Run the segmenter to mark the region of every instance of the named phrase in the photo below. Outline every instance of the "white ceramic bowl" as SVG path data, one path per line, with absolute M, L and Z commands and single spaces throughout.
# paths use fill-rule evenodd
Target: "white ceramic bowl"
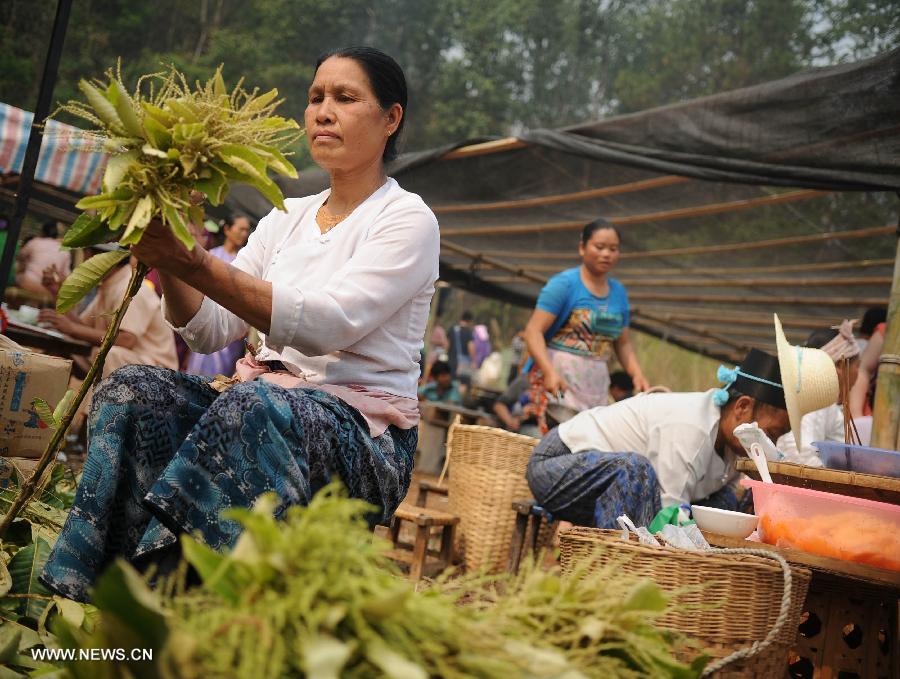
M 756 528 L 758 524 L 758 517 L 754 515 L 702 506 L 692 505 L 691 510 L 694 519 L 701 530 L 720 535 L 741 539 L 748 537 Z

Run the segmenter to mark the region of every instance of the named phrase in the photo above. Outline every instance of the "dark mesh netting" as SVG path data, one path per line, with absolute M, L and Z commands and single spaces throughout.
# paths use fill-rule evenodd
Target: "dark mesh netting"
M 509 139 L 403 155 L 389 170 L 405 189 L 419 193 L 437 214 L 442 230 L 441 277 L 448 282 L 486 296 L 530 307 L 547 277 L 578 263 L 577 245 L 581 226 L 601 215 L 617 224 L 622 235 L 622 259 L 613 274 L 628 287 L 635 327 L 707 355 L 735 361 L 751 346 L 774 351 L 772 312 L 780 313 L 791 341 L 801 342 L 810 330 L 860 316 L 865 308 L 886 303 L 895 256 L 900 182 L 900 49 L 866 61 L 806 72 L 763 85 L 562 130 L 535 130 Z M 288 195 L 306 195 L 327 187 L 327 175 L 317 170 L 283 183 Z M 269 207 L 249 191 L 236 190 L 229 205 L 260 217 Z

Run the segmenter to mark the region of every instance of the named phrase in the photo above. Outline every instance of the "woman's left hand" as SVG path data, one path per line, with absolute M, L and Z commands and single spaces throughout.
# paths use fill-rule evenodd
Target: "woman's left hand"
M 632 379 L 634 386 L 635 391 L 640 392 L 645 392 L 651 388 L 649 381 L 641 374 L 632 376 Z

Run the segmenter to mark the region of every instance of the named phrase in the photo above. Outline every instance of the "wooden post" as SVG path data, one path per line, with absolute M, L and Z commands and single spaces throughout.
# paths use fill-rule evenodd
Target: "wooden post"
M 872 435 L 871 446 L 891 450 L 900 450 L 900 233 L 898 233 L 898 241 L 888 313 L 884 346 L 879 364 L 873 414 Z

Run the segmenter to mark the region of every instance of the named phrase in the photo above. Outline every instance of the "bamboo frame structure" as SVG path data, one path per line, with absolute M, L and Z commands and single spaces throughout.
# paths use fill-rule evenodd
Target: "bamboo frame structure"
M 894 259 L 871 259 L 854 261 L 826 262 L 807 264 L 736 267 L 695 267 L 691 266 L 664 268 L 616 268 L 616 277 L 620 279 L 628 279 L 634 276 L 678 276 L 688 274 L 697 276 L 732 275 L 772 273 L 835 271 L 893 267 Z M 561 271 L 565 264 L 530 264 L 526 267 L 529 271 L 555 273 Z M 572 265 L 580 264 L 580 259 L 575 255 L 565 255 L 572 260 Z M 516 257 L 524 257 L 515 252 Z M 547 255 L 548 259 L 554 255 Z
M 625 252 L 620 255 L 621 261 L 649 258 L 718 253 L 769 248 L 775 249 L 789 246 L 806 244 L 832 240 L 837 241 L 875 237 L 895 233 L 896 226 L 880 226 L 844 231 L 812 234 L 776 239 L 768 239 L 759 241 L 677 248 L 661 250 L 636 252 Z M 478 254 L 490 257 L 516 257 L 520 259 L 530 259 L 547 260 L 557 258 L 578 261 L 577 254 L 520 252 L 512 250 L 486 250 Z M 449 235 L 445 229 L 441 236 Z
M 798 190 L 767 196 L 695 206 L 608 219 L 614 224 L 621 225 L 665 221 L 724 213 L 811 199 L 828 195 L 832 192 L 813 190 Z M 471 237 L 478 236 L 523 234 L 539 232 L 552 232 L 579 229 L 584 226 L 584 220 L 521 225 L 454 228 L 444 229 L 443 234 L 449 236 L 461 236 Z
M 521 209 L 561 204 L 582 201 L 676 185 L 687 182 L 688 178 L 675 175 L 668 175 L 659 177 L 575 192 L 537 197 L 535 198 L 456 205 L 435 206 L 432 209 L 435 214 L 447 214 L 501 210 L 506 209 Z
M 820 287 L 879 286 L 890 285 L 892 280 L 890 276 L 876 277 L 818 278 L 811 279 L 757 278 L 748 279 L 682 278 L 658 278 L 648 279 L 616 277 L 626 288 L 649 287 L 713 287 L 717 288 L 728 287 L 792 287 L 797 288 Z M 483 280 L 495 283 L 510 282 L 515 283 L 520 276 L 482 276 Z M 525 272 L 534 270 L 530 267 L 521 271 Z

